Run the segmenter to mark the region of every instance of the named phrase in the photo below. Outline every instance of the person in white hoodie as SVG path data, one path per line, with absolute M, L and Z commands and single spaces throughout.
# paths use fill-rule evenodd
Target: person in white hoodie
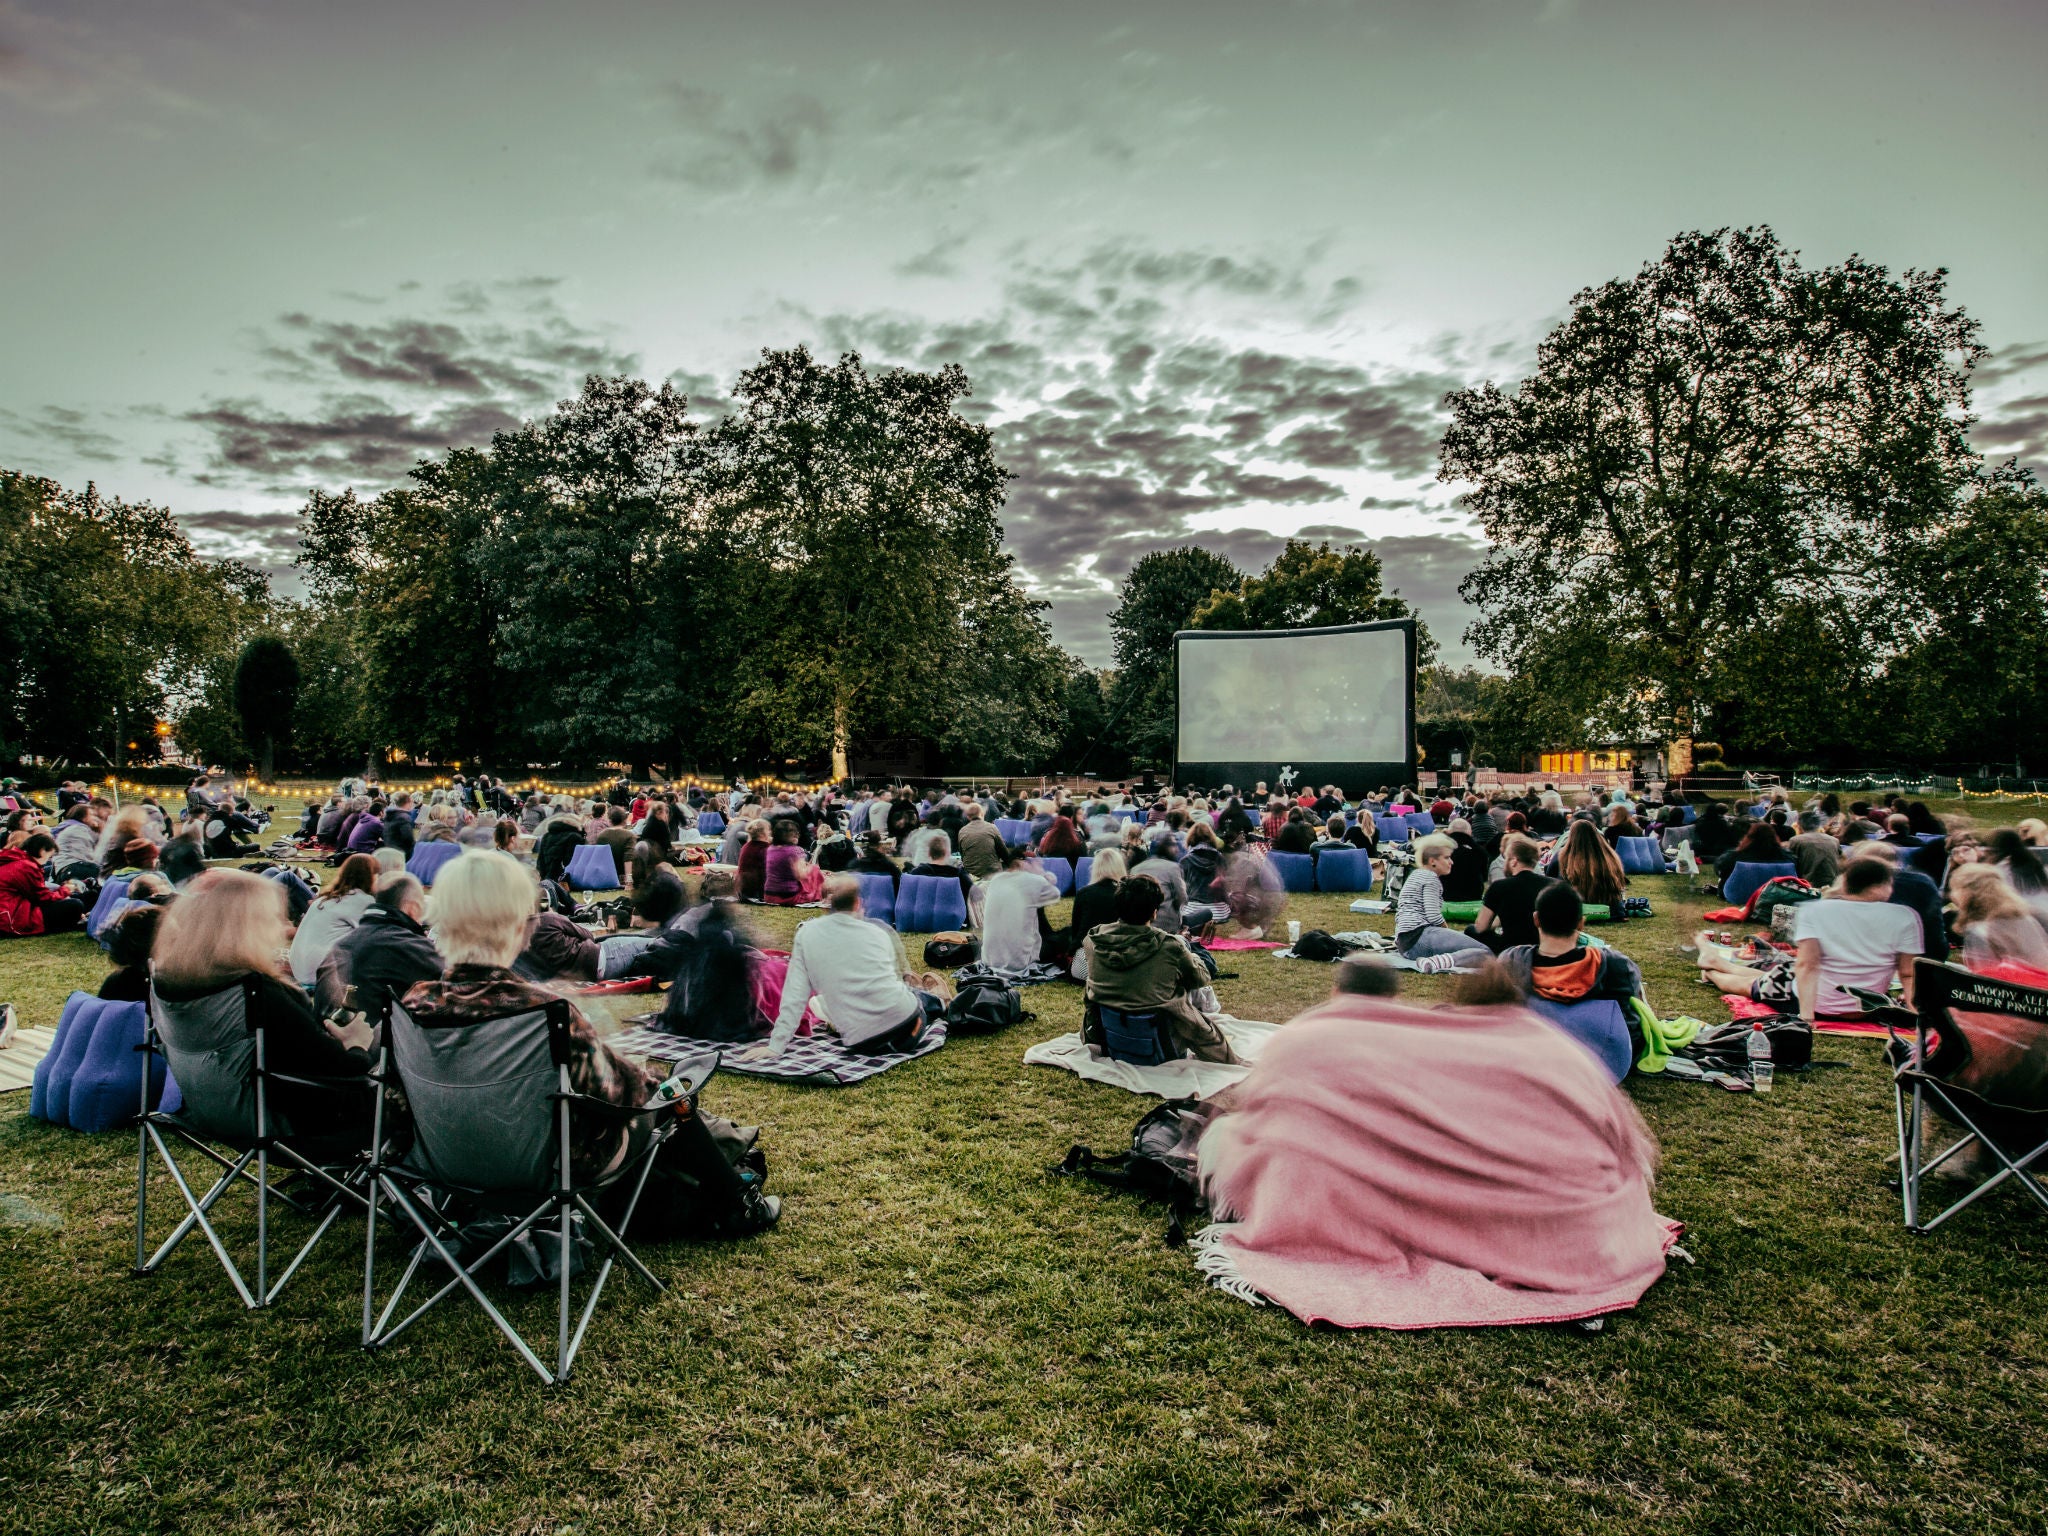
M 311 989 L 317 981 L 320 964 L 341 938 L 353 930 L 374 903 L 374 887 L 380 871 L 377 859 L 368 853 L 350 855 L 339 868 L 331 885 L 311 902 L 299 924 L 288 954 L 293 977 L 304 987 Z
M 778 1058 L 792 1042 L 808 1002 L 817 996 L 835 1032 L 849 1050 L 867 1054 L 915 1051 L 944 1007 L 938 996 L 911 989 L 900 968 L 898 945 L 890 931 L 860 915 L 859 880 L 842 874 L 824 882 L 827 913 L 797 928 L 775 1025 L 768 1040 L 744 1053 L 740 1060 L 755 1061 Z

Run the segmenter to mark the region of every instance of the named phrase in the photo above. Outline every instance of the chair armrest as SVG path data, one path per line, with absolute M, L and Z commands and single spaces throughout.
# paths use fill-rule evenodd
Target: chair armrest
M 694 1106 L 694 1096 L 633 1108 L 628 1108 L 594 1096 L 571 1092 L 565 1093 L 557 1091 L 549 1096 L 552 1101 L 587 1106 L 598 1111 L 609 1113 L 623 1119 L 643 1115 L 650 1115 Z
M 382 1078 L 375 1074 L 366 1073 L 360 1076 L 340 1077 L 307 1077 L 284 1073 L 267 1069 L 262 1075 L 270 1081 L 287 1083 L 299 1086 L 340 1091 L 358 1087 L 369 1087 L 381 1084 Z

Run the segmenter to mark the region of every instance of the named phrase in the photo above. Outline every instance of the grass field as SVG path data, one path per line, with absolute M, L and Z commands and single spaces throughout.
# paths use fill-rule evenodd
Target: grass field
M 1601 1336 L 1547 1328 L 1398 1335 L 1313 1329 L 1207 1289 L 1185 1256 L 1162 1246 L 1160 1210 L 1046 1175 L 1072 1141 L 1115 1147 L 1150 1101 L 1018 1062 L 1025 1045 L 1076 1025 L 1078 988 L 1028 992 L 1037 1019 L 1002 1037 L 966 1040 L 852 1090 L 821 1090 L 720 1078 L 712 1107 L 762 1126 L 784 1226 L 759 1240 L 650 1250 L 664 1297 L 616 1281 L 568 1388 L 543 1390 L 474 1309 L 446 1311 L 374 1358 L 354 1347 L 361 1251 L 353 1225 L 268 1313 L 244 1314 L 205 1250 L 188 1245 L 156 1280 L 131 1280 L 134 1139 L 81 1137 L 30 1122 L 23 1093 L 0 1102 L 0 1482 L 8 1531 L 549 1532 L 1262 1531 L 1633 1532 L 2041 1531 L 2048 1522 L 2048 1333 L 2040 1298 L 2048 1225 L 2005 1192 L 1925 1240 L 1903 1233 L 1889 1176 L 1889 1088 L 1872 1042 L 1823 1037 L 1819 1066 L 1762 1100 L 1658 1079 L 1628 1088 L 1664 1148 L 1658 1207 L 1686 1224 L 1692 1254 Z M 1661 1012 L 1719 1014 L 1679 947 L 1709 902 L 1672 880 L 1644 879 L 1658 916 L 1621 932 Z M 104 967 L 82 938 L 0 946 L 0 993 L 41 1024 Z M 1326 993 L 1328 969 L 1246 952 L 1217 990 L 1235 1014 L 1283 1020 Z M 1357 926 L 1341 897 L 1302 897 L 1289 910 L 1311 927 Z M 797 913 L 753 913 L 763 939 L 787 939 Z M 544 1304 L 519 1300 L 512 1313 L 543 1329 Z

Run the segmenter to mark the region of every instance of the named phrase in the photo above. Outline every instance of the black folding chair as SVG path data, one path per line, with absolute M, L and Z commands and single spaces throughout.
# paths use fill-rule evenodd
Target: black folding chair
M 623 1240 L 660 1148 L 675 1130 L 675 1101 L 631 1111 L 571 1090 L 568 1068 L 571 1050 L 569 1004 L 558 999 L 541 1008 L 481 1021 L 421 1024 L 394 1003 L 385 1024 L 383 1057 L 376 1077 L 401 1086 L 411 1110 L 412 1141 L 401 1154 L 387 1144 L 379 1100 L 365 1251 L 362 1344 L 367 1349 L 382 1348 L 457 1289 L 466 1290 L 543 1381 L 565 1383 L 616 1259 L 622 1260 L 657 1293 L 665 1289 Z M 552 1372 L 483 1290 L 486 1267 L 545 1220 L 553 1220 L 558 1241 L 557 1349 Z M 577 1108 L 634 1122 L 628 1154 L 596 1179 L 577 1182 L 572 1167 L 571 1110 Z M 419 1233 L 419 1241 L 381 1313 L 374 1303 L 378 1202 L 381 1194 Z M 571 1334 L 572 1255 L 578 1218 L 608 1251 Z M 492 1216 L 512 1219 L 514 1224 L 478 1256 L 464 1263 L 454 1253 L 460 1219 Z M 391 1321 L 421 1266 L 432 1257 L 453 1276 L 402 1319 Z M 616 1232 L 600 1217 L 592 1198 L 629 1178 L 632 1190 Z M 718 1063 L 715 1055 L 691 1086 L 692 1097 Z
M 269 1068 L 267 1034 L 250 1005 L 258 980 L 247 977 L 193 1000 L 165 1001 L 152 986 L 145 1017 L 138 1165 L 135 1275 L 153 1275 L 195 1228 L 204 1234 L 247 1309 L 272 1303 L 349 1203 L 366 1210 L 367 1150 L 358 1139 L 300 1136 L 271 1102 L 278 1084 L 359 1095 L 373 1088 L 367 1079 L 318 1079 L 283 1074 Z M 253 1291 L 210 1217 L 221 1198 L 244 1181 L 255 1191 L 257 1230 Z M 153 1254 L 146 1245 L 150 1149 L 154 1148 L 187 1206 L 187 1214 Z M 269 1208 L 272 1198 L 319 1224 L 274 1283 L 269 1280 Z M 151 1111 L 148 1102 L 154 1055 L 162 1050 L 183 1101 L 176 1111 Z M 204 1195 L 197 1195 L 171 1151 L 174 1142 L 196 1151 L 223 1171 Z M 273 1163 L 280 1161 L 311 1182 L 313 1198 L 271 1183 Z
M 2048 1210 L 2048 1194 L 2034 1169 L 2048 1151 L 2048 990 L 1976 974 L 1962 967 L 1921 958 L 1914 966 L 1914 1009 L 1908 1010 L 1877 994 L 1856 993 L 1859 1002 L 1885 1024 L 1891 1036 L 1904 1223 L 1909 1230 L 1925 1234 L 2010 1179 Z M 1923 1219 L 1923 1181 L 1975 1143 L 1986 1151 L 1997 1167 L 1931 1219 Z M 1963 1129 L 1960 1138 L 1930 1157 L 1925 1150 L 1925 1129 L 1933 1119 L 1947 1119 Z

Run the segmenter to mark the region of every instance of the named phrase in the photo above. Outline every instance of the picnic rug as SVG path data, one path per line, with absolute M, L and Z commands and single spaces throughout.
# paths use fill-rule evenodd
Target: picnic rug
M 51 1048 L 55 1038 L 55 1029 L 22 1027 L 17 1029 L 12 1045 L 0 1052 L 0 1093 L 31 1088 L 35 1069 Z
M 781 1056 L 771 1061 L 747 1062 L 738 1058 L 756 1042 L 712 1041 L 677 1035 L 643 1024 L 609 1037 L 608 1044 L 623 1054 L 648 1060 L 671 1061 L 711 1051 L 723 1052 L 720 1070 L 740 1075 L 826 1086 L 844 1086 L 860 1082 L 941 1048 L 946 1038 L 944 1023 L 935 1023 L 915 1052 L 874 1056 L 848 1051 L 834 1034 L 822 1031 L 795 1038 Z
M 1026 1064 L 1049 1066 L 1072 1072 L 1085 1080 L 1105 1083 L 1131 1092 L 1169 1098 L 1206 1098 L 1242 1080 L 1279 1026 L 1269 1022 L 1244 1020 L 1228 1015 L 1211 1015 L 1244 1064 L 1222 1064 L 1187 1058 L 1154 1066 L 1139 1066 L 1096 1054 L 1078 1032 L 1055 1037 L 1029 1047 L 1022 1058 Z

